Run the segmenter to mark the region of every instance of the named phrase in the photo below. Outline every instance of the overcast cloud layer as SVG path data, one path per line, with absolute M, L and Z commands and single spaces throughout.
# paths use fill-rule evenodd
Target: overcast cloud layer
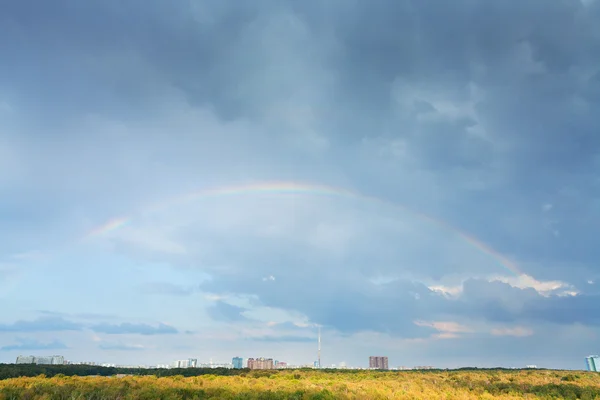
M 323 364 L 367 365 L 368 355 L 388 355 L 391 366 L 537 366 L 583 369 L 585 355 L 598 353 L 600 282 L 600 117 L 600 2 L 595 0 L 516 0 L 228 1 L 218 0 L 105 2 L 7 0 L 0 8 L 0 362 L 13 362 L 17 355 L 59 353 L 74 361 L 158 364 L 186 357 L 229 363 L 231 357 L 271 357 L 294 364 L 312 363 L 316 356 L 316 326 L 323 329 Z M 326 186 L 362 194 L 355 197 L 315 192 L 233 191 L 227 195 L 187 196 L 198 191 L 272 182 Z M 87 235 L 114 220 L 127 222 L 96 235 Z

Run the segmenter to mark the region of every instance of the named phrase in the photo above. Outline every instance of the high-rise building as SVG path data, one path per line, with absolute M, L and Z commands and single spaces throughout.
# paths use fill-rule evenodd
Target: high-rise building
M 587 371 L 599 372 L 600 366 L 600 357 L 597 355 L 591 355 L 587 357 L 586 358 Z
M 35 362 L 35 357 L 33 356 L 18 356 L 16 360 L 16 364 L 34 364 Z
M 36 357 L 35 359 L 35 363 L 41 365 L 51 365 L 52 363 L 52 357 L 48 356 L 43 356 L 41 357 Z
M 51 357 L 51 364 L 54 365 L 63 365 L 64 363 L 64 358 L 65 357 L 56 355 Z
M 384 356 L 370 356 L 369 359 L 369 368 L 372 369 L 377 369 L 388 370 L 388 357 Z
M 198 360 L 196 359 L 191 358 L 189 359 L 188 360 L 188 367 L 191 368 L 197 368 L 198 364 Z
M 16 364 L 27 364 L 50 365 L 61 365 L 65 364 L 64 357 L 59 355 L 55 355 L 53 356 L 44 356 L 40 357 L 30 356 L 18 356 L 16 360 Z
M 234 357 L 232 360 L 233 368 L 236 369 L 242 369 L 243 367 L 243 358 L 241 357 Z
M 174 362 L 173 363 L 173 367 L 176 368 L 187 368 L 192 367 L 191 365 L 192 361 L 194 363 L 194 367 L 196 367 L 197 363 L 197 360 L 195 359 L 189 359 L 185 360 L 177 360 Z
M 269 358 L 268 360 L 262 357 L 257 359 L 251 358 L 248 359 L 247 364 L 249 369 L 273 369 L 274 365 L 273 364 L 273 359 Z

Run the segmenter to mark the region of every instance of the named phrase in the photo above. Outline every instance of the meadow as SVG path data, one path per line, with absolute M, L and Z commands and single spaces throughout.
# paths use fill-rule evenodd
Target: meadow
M 60 373 L 52 377 L 41 376 L 9 378 L 0 380 L 0 399 L 92 399 L 96 400 L 121 399 L 329 399 L 507 399 L 600 399 L 600 374 L 578 371 L 524 370 L 414 371 L 323 371 L 301 370 L 261 371 L 240 370 L 237 375 L 223 376 L 208 374 L 185 377 L 181 375 L 167 376 L 146 375 L 82 376 L 67 376 Z

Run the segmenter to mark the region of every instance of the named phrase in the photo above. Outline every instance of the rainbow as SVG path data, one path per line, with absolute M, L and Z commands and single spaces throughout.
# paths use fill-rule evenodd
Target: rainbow
M 281 195 L 288 194 L 302 194 L 314 196 L 323 196 L 347 198 L 360 200 L 400 209 L 443 229 L 459 237 L 482 253 L 492 257 L 501 266 L 517 276 L 525 275 L 517 266 L 517 265 L 508 258 L 473 236 L 443 221 L 409 208 L 401 204 L 391 202 L 344 188 L 307 183 L 285 182 L 260 182 L 256 183 L 203 189 L 168 199 L 149 208 L 148 211 L 153 212 L 179 204 L 213 197 L 234 196 L 245 194 L 257 194 L 261 193 Z M 115 231 L 132 222 L 134 216 L 115 217 L 104 224 L 91 230 L 83 238 L 88 239 Z

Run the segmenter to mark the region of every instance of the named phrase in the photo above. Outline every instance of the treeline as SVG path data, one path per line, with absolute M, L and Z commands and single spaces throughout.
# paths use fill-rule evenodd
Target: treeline
M 108 367 L 89 365 L 46 365 L 24 364 L 0 364 L 0 380 L 19 377 L 32 377 L 42 375 L 52 377 L 57 375 L 72 376 L 101 376 L 130 375 L 143 376 L 150 375 L 159 377 L 178 376 L 191 377 L 205 375 L 228 376 L 244 375 L 251 372 L 252 376 L 270 376 L 286 370 L 255 370 L 251 371 L 247 368 L 241 369 L 215 368 L 175 368 L 165 369 Z M 394 373 L 398 372 L 405 373 L 433 374 L 448 370 L 435 369 L 392 371 L 345 369 L 322 369 L 318 371 L 327 374 L 345 374 L 384 373 Z M 517 372 L 521 370 L 498 368 L 483 369 L 479 368 L 461 368 L 454 371 L 496 371 Z M 296 371 L 314 371 L 309 368 L 303 368 Z
M 43 375 L 47 377 L 51 377 L 59 375 L 70 376 L 98 376 L 131 375 L 141 376 L 150 375 L 159 377 L 178 376 L 190 377 L 203 375 L 232 376 L 248 372 L 248 369 L 206 368 L 182 368 L 160 369 L 134 368 L 108 367 L 89 365 L 46 365 L 24 364 L 0 364 L 0 380 L 11 378 L 24 377 L 32 377 Z

